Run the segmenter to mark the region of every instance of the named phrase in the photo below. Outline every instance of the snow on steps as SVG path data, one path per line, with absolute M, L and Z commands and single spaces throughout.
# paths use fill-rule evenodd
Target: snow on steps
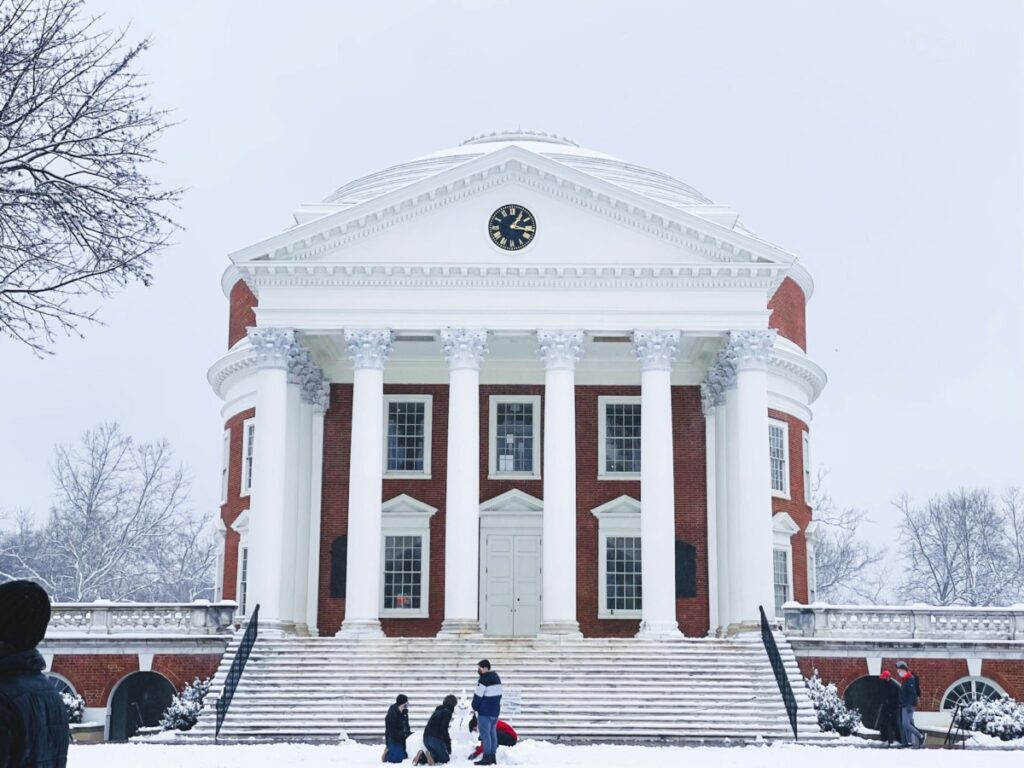
M 667 642 L 626 639 L 493 639 L 399 638 L 351 640 L 341 638 L 260 637 L 254 647 L 221 732 L 221 740 L 333 742 L 342 736 L 379 743 L 383 736 L 383 714 L 398 692 L 410 696 L 410 723 L 416 732 L 446 693 L 470 694 L 475 686 L 477 659 L 490 658 L 507 688 L 520 692 L 521 710 L 507 716 L 524 738 L 561 740 L 653 741 L 789 740 L 793 733 L 759 635 L 726 640 L 688 638 Z M 782 634 L 776 637 L 798 704 L 798 729 L 801 740 L 822 739 L 792 651 Z M 211 700 L 186 740 L 198 742 L 212 741 L 216 717 Z M 219 692 L 237 649 L 240 633 L 226 650 L 211 690 Z

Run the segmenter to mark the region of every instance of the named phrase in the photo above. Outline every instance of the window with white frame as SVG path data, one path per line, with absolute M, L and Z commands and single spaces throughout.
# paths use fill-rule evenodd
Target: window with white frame
M 221 504 L 226 503 L 228 496 L 228 479 L 230 455 L 230 439 L 231 435 L 230 430 L 225 430 L 223 437 L 222 450 L 221 494 Z
M 599 576 L 599 599 L 598 618 L 617 618 L 630 619 L 640 617 L 642 612 L 642 551 L 640 529 L 640 503 L 628 496 L 621 496 L 591 511 L 599 520 L 598 572 Z
M 226 554 L 226 535 L 227 529 L 218 515 L 214 522 L 217 547 L 216 552 L 216 559 L 214 591 L 214 602 L 219 602 L 223 600 L 223 592 L 224 574 Z
M 1006 696 L 1005 691 L 993 681 L 987 678 L 979 677 L 968 677 L 959 680 L 949 687 L 943 696 L 940 710 L 953 710 L 959 705 L 966 705 L 975 701 L 997 701 Z
M 436 509 L 407 495 L 403 494 L 382 504 L 382 572 L 380 603 L 380 617 L 395 617 L 423 618 L 429 616 L 429 561 L 430 537 L 429 522 Z
M 241 484 L 241 490 L 240 495 L 245 496 L 249 495 L 252 487 L 254 460 L 255 422 L 255 418 L 251 418 L 243 421 L 242 461 Z
M 804 485 L 804 501 L 809 505 L 812 501 L 812 486 L 811 463 L 809 433 L 805 431 L 802 434 L 802 444 L 803 448 L 802 455 L 802 461 Z
M 497 477 L 539 478 L 541 473 L 540 436 L 540 396 L 516 396 L 492 395 L 489 401 L 489 442 L 490 476 Z
M 789 561 L 789 551 L 776 548 L 773 552 L 773 563 L 775 616 L 781 618 L 783 614 L 783 605 L 790 600 L 791 591 Z
M 432 399 L 431 395 L 386 395 L 384 399 L 384 422 L 385 438 L 384 475 L 389 476 L 399 476 L 429 478 L 430 474 Z
M 771 476 L 771 487 L 773 495 L 789 498 L 788 469 L 788 425 L 783 421 L 769 420 L 769 441 Z
M 598 398 L 599 412 L 599 478 L 612 477 L 618 478 L 629 477 L 638 477 L 641 469 L 641 406 L 639 397 L 602 396 Z
M 813 604 L 817 602 L 817 584 L 816 551 L 819 523 L 812 520 L 805 529 L 804 533 L 807 557 L 807 576 L 808 604 Z
M 236 599 L 238 616 L 244 617 L 248 615 L 247 587 L 250 567 L 249 556 L 249 543 L 248 532 L 249 512 L 245 509 L 230 526 L 239 536 L 236 565 Z

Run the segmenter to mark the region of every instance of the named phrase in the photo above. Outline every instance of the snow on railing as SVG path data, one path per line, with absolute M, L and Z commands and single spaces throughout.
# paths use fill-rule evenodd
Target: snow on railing
M 233 633 L 237 604 L 233 601 L 224 601 L 216 603 L 200 600 L 190 603 L 119 603 L 99 600 L 91 603 L 53 603 L 47 637 L 126 634 L 179 635 L 218 635 Z
M 973 607 L 916 605 L 912 606 L 865 606 L 816 604 L 809 606 L 791 602 L 783 605 L 785 633 L 791 636 L 834 638 L 880 639 L 993 640 L 1024 640 L 1024 604 L 1005 607 Z

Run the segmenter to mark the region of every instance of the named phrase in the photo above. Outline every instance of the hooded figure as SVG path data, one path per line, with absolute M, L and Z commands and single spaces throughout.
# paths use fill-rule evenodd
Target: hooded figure
M 70 737 L 67 710 L 58 691 L 43 673 L 47 664 L 35 648 L 43 638 L 50 619 L 51 611 L 49 597 L 41 587 L 30 581 L 14 581 L 0 585 L 0 765 L 4 768 L 65 768 Z
M 435 710 L 428 721 L 423 734 L 424 751 L 416 754 L 413 765 L 419 765 L 425 762 L 436 764 L 449 762 L 452 747 L 449 729 L 452 716 L 458 703 L 457 698 L 453 695 L 449 694 Z
M 406 740 L 411 734 L 408 716 L 408 697 L 400 693 L 396 698 L 396 702 L 390 706 L 385 718 L 385 738 L 386 746 L 384 761 L 390 763 L 400 763 L 408 757 L 406 749 Z
M 898 683 L 893 680 L 890 671 L 886 670 L 881 672 L 880 678 L 883 682 L 883 697 L 882 704 L 878 712 L 875 728 L 879 731 L 880 739 L 888 745 L 902 741 L 900 729 L 900 705 L 899 701 L 900 687 Z

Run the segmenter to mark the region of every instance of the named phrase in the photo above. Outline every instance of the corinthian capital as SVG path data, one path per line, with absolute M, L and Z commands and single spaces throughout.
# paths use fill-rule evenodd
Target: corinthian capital
M 308 349 L 299 343 L 295 343 L 289 352 L 288 371 L 288 379 L 290 383 L 302 385 L 308 373 L 307 369 L 313 366 L 312 359 Z
M 451 370 L 462 369 L 478 369 L 481 361 L 487 350 L 487 331 L 480 329 L 442 329 L 441 334 L 441 343 L 442 349 Z
M 573 370 L 575 365 L 582 353 L 583 337 L 583 332 L 579 330 L 537 330 L 538 353 L 544 361 L 546 369 L 562 369 Z
M 730 331 L 727 348 L 737 371 L 763 368 L 767 366 L 768 359 L 774 346 L 776 332 L 773 328 L 769 330 L 752 330 Z
M 330 395 L 330 382 L 323 379 L 322 374 L 318 385 L 312 394 L 313 413 L 324 413 L 329 409 Z
M 642 370 L 670 370 L 678 349 L 680 334 L 678 330 L 635 330 L 632 335 L 634 350 L 641 363 Z
M 714 392 L 712 388 L 707 382 L 700 383 L 700 389 L 702 412 L 705 417 L 712 415 L 716 405 Z
M 265 327 L 248 327 L 247 334 L 249 341 L 255 355 L 257 368 L 272 368 L 287 369 L 289 365 L 289 357 L 295 344 L 293 329 Z
M 390 329 L 357 329 L 346 330 L 344 334 L 348 353 L 356 369 L 382 369 L 390 353 L 392 345 L 392 337 Z

